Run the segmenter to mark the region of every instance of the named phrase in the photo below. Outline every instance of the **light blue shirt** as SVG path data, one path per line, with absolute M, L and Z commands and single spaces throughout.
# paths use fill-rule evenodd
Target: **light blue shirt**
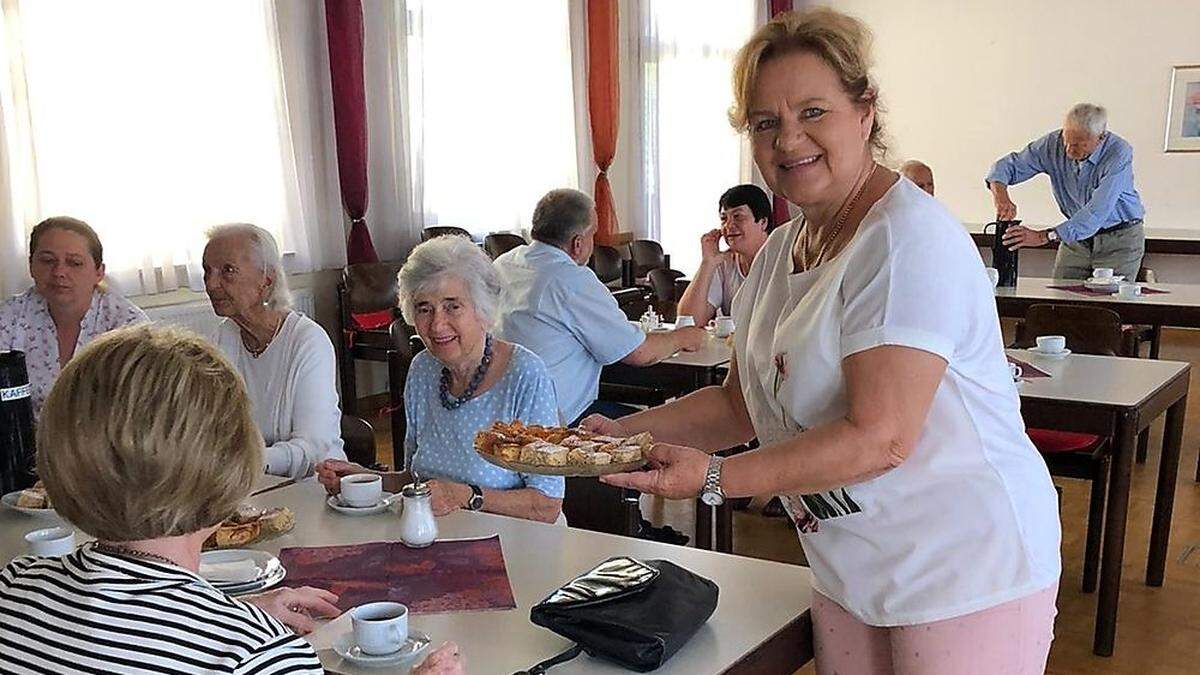
M 602 366 L 620 361 L 641 345 L 646 337 L 639 328 L 628 321 L 609 289 L 602 284 L 590 268 L 579 265 L 559 248 L 537 241 L 530 245 L 519 247 L 497 258 L 495 265 L 503 282 L 496 334 L 503 339 L 526 347 L 542 358 L 554 382 L 563 423 L 574 421 L 597 397 Z
M 442 364 L 427 351 L 421 352 L 413 359 L 405 385 L 404 395 L 407 427 L 405 441 L 405 464 L 423 479 L 436 478 L 497 490 L 531 487 L 551 498 L 563 498 L 565 482 L 562 477 L 523 474 L 503 469 L 483 460 L 474 449 L 474 438 L 477 432 L 489 428 L 495 421 L 510 422 L 517 420 L 529 424 L 556 425 L 558 421 L 553 384 L 541 359 L 528 350 L 516 345 L 505 373 L 492 387 L 452 411 L 440 404 L 439 392 Z
M 1054 228 L 1063 241 L 1073 242 L 1090 237 L 1100 229 L 1130 220 L 1142 219 L 1146 211 L 1134 186 L 1132 163 L 1133 152 L 1130 143 L 1109 131 L 1094 152 L 1080 163 L 1071 159 L 1066 155 L 1061 128 L 1032 142 L 1019 152 L 1007 154 L 995 162 L 985 181 L 1011 185 L 1018 184 L 1040 173 L 1048 174 L 1055 199 L 1066 220 Z

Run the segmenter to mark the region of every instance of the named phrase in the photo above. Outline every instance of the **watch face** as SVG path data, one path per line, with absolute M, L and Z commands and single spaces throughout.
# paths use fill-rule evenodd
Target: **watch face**
M 721 506 L 725 501 L 724 496 L 718 492 L 712 491 L 706 491 L 701 494 L 701 501 L 705 504 L 711 507 Z

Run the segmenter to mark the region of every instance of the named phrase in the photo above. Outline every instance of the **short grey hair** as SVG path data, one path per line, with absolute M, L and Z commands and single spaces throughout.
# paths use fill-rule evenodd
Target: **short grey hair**
M 1104 107 L 1088 103 L 1078 103 L 1068 111 L 1066 119 L 1094 136 L 1099 137 L 1105 133 L 1107 125 L 1107 113 Z
M 573 238 L 584 233 L 590 225 L 595 206 L 594 201 L 585 193 L 574 189 L 564 188 L 550 191 L 540 199 L 533 212 L 531 234 L 535 240 L 562 248 L 567 247 Z
M 464 281 L 469 290 L 471 302 L 480 321 L 489 329 L 495 324 L 498 301 L 501 291 L 501 282 L 497 271 L 486 254 L 467 237 L 459 235 L 442 235 L 417 245 L 412 251 L 397 275 L 399 304 L 405 321 L 410 325 L 415 325 L 415 313 L 416 297 L 448 277 L 455 277 Z
M 209 241 L 230 237 L 241 237 L 249 242 L 252 255 L 261 270 L 272 281 L 270 293 L 265 302 L 270 309 L 289 309 L 292 305 L 292 298 L 278 245 L 272 234 L 265 229 L 249 223 L 229 223 L 212 227 L 206 231 L 206 236 Z

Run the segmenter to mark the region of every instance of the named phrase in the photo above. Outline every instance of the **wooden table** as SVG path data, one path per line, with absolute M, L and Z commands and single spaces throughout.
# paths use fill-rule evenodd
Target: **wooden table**
M 459 644 L 473 673 L 513 673 L 568 649 L 570 642 L 529 622 L 528 610 L 561 584 L 610 556 L 629 555 L 644 559 L 667 559 L 716 582 L 720 589 L 718 608 L 704 628 L 658 672 L 670 674 L 713 673 L 791 673 L 812 658 L 810 573 L 807 568 L 544 524 L 487 514 L 461 511 L 438 520 L 442 538 L 469 538 L 499 534 L 517 607 L 507 611 L 453 613 L 415 616 L 411 626 L 428 633 L 436 644 L 449 639 Z M 325 507 L 324 490 L 312 480 L 254 497 L 251 502 L 260 506 L 287 506 L 297 514 L 296 528 L 288 534 L 252 547 L 278 554 L 282 547 L 331 545 L 399 540 L 399 519 L 394 511 L 367 517 L 345 517 Z M 344 615 L 308 636 L 326 668 L 343 673 L 387 673 L 385 669 L 358 669 L 342 662 L 330 647 L 335 639 L 350 628 L 349 617 Z M 4 509 L 0 513 L 0 562 L 24 553 L 23 533 L 44 525 L 45 521 Z M 629 672 L 586 655 L 554 669 L 553 673 L 620 673 Z
M 1009 355 L 1049 373 L 1052 377 L 1028 379 L 1019 385 L 1023 416 L 1027 426 L 1095 434 L 1112 438 L 1113 449 L 1104 528 L 1094 648 L 1096 655 L 1109 656 L 1113 654 L 1132 466 L 1139 433 L 1165 412 L 1166 424 L 1156 492 L 1145 583 L 1160 587 L 1163 583 L 1187 397 L 1190 367 L 1189 363 L 1073 354 L 1061 359 L 1042 358 L 1026 350 L 1008 350 Z

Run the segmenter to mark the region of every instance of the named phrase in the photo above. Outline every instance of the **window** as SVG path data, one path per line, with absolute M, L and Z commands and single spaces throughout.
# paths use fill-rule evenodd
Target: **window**
M 290 247 L 288 228 L 296 211 L 286 176 L 294 175 L 282 99 L 277 46 L 269 3 L 245 0 L 75 2 L 66 0 L 5 0 L 8 69 L 16 74 L 4 118 L 29 120 L 14 133 L 10 157 L 30 157 L 18 224 L 26 229 L 49 215 L 68 214 L 87 220 L 102 237 L 109 274 L 127 295 L 176 288 L 176 266 L 198 261 L 206 228 L 222 222 L 251 221 L 272 231 L 286 250 Z
M 690 275 L 700 263 L 699 236 L 719 226 L 717 202 L 724 190 L 750 179 L 749 152 L 743 138 L 730 127 L 726 114 L 732 103 L 731 77 L 733 57 L 755 28 L 755 3 L 748 1 L 709 0 L 705 2 L 680 2 L 676 0 L 644 0 L 642 21 L 643 133 L 644 142 L 643 179 L 647 195 L 645 217 L 650 238 L 657 238 L 671 257 L 671 266 Z
M 426 225 L 458 225 L 476 234 L 527 229 L 537 200 L 549 189 L 578 186 L 568 7 L 566 0 L 542 0 L 519 5 L 491 0 L 409 0 L 412 34 L 408 41 L 413 180 L 419 209 Z

